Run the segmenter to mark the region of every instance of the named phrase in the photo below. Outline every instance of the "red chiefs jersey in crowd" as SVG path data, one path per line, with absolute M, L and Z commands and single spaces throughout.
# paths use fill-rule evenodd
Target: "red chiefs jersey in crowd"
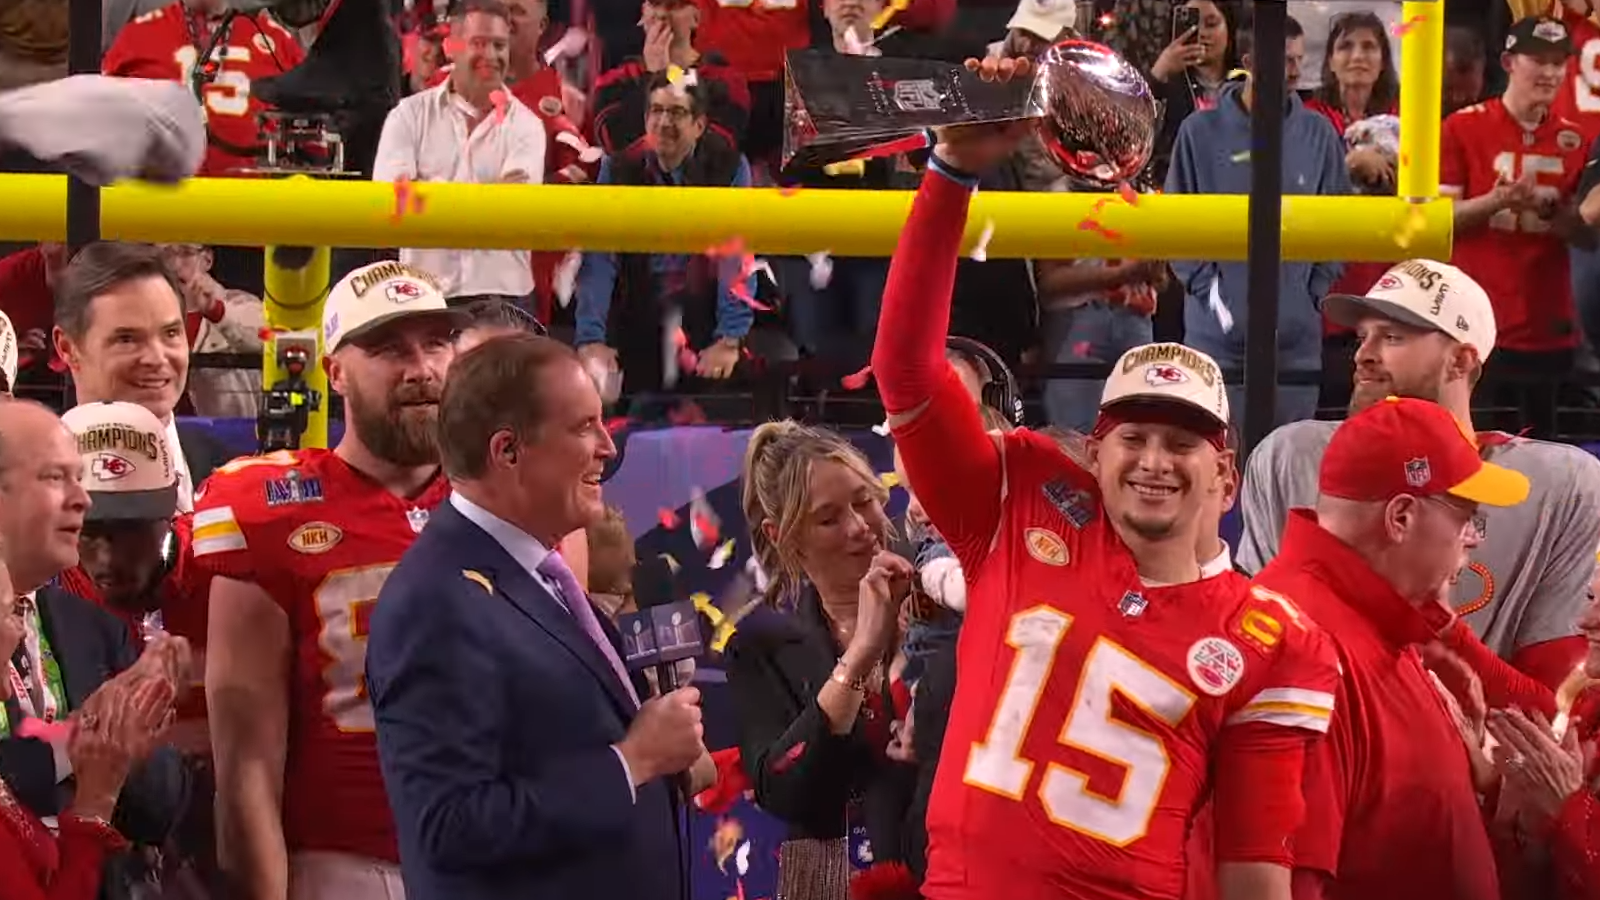
M 973 579 L 957 655 L 962 686 L 956 693 L 927 818 L 929 853 L 923 895 L 931 900 L 993 900 L 1181 898 L 1185 889 L 1184 851 L 1191 819 L 1214 781 L 1213 748 L 1226 728 L 1263 725 L 1295 744 L 1309 743 L 1328 728 L 1338 676 L 1331 644 L 1282 597 L 1251 590 L 1242 578 L 1220 577 L 1174 586 L 1142 585 L 1135 563 L 1101 507 L 1096 481 L 1046 436 L 1024 430 L 1003 437 L 1005 497 L 999 530 L 987 559 L 966 570 Z
M 1600 136 L 1600 26 L 1591 18 L 1578 14 L 1559 0 L 1552 0 L 1552 15 L 1561 19 L 1569 30 L 1571 41 L 1575 52 L 1568 65 L 1566 80 L 1553 106 L 1552 113 L 1578 122 L 1587 144 Z
M 1495 214 L 1484 227 L 1456 230 L 1452 262 L 1481 284 L 1492 301 L 1498 330 L 1496 348 L 1535 352 L 1572 348 L 1578 343 L 1567 243 L 1551 232 L 1550 222 L 1533 211 L 1504 210 Z M 1528 131 L 1510 115 L 1499 97 L 1454 112 L 1442 124 L 1440 156 L 1441 193 L 1469 199 L 1490 192 L 1498 182 L 1533 177 L 1537 193 L 1553 202 L 1568 202 L 1576 190 L 1587 158 L 1587 144 L 1577 122 L 1550 113 L 1536 129 Z
M 195 502 L 193 555 L 197 566 L 210 574 L 257 583 L 286 611 L 293 647 L 283 826 L 288 849 L 333 851 L 398 862 L 395 832 L 377 758 L 373 714 L 364 684 L 365 628 L 382 584 L 450 487 L 441 475 L 414 502 L 401 499 L 351 467 L 330 450 L 302 450 L 236 460 L 214 473 Z
M 695 47 L 702 52 L 720 54 L 730 66 L 752 82 L 774 81 L 782 75 L 786 51 L 805 48 L 811 45 L 813 18 L 826 35 L 820 12 L 821 0 L 693 0 L 701 13 L 695 35 Z M 936 31 L 947 25 L 957 9 L 955 0 L 913 0 L 908 7 L 894 16 L 892 24 L 910 29 Z
M 140 16 L 121 30 L 102 60 L 104 74 L 174 81 L 193 88 L 200 68 L 202 107 L 211 138 L 200 174 L 217 178 L 256 164 L 254 149 L 260 142 L 257 115 L 268 108 L 251 94 L 254 80 L 282 74 L 300 63 L 305 56 L 295 36 L 265 13 L 233 16 L 224 34 L 215 37 L 212 33 L 222 20 L 207 21 L 178 2 Z M 199 55 L 214 43 L 215 71 L 207 75 Z

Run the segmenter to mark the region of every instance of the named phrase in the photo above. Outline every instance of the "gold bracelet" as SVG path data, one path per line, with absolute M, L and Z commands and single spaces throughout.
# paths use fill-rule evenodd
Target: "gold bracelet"
M 853 680 L 847 678 L 844 663 L 840 659 L 830 676 L 830 680 L 853 692 L 865 694 L 866 689 L 866 677 L 860 677 Z

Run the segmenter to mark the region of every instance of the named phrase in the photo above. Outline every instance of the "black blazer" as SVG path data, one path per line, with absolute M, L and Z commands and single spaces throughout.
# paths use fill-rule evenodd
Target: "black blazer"
M 846 834 L 846 805 L 855 797 L 877 861 L 904 858 L 904 820 L 915 784 L 916 768 L 888 761 L 872 749 L 865 733 L 864 716 L 859 716 L 850 734 L 833 735 L 815 697 L 830 677 L 839 654 L 814 592 L 807 590 L 790 614 L 763 606 L 744 620 L 730 641 L 725 656 L 728 682 L 738 721 L 742 761 L 762 809 L 786 822 L 789 838 L 836 838 Z
M 53 586 L 44 586 L 36 594 L 43 629 L 60 668 L 69 711 L 77 709 L 105 680 L 136 662 L 139 652 L 125 622 L 90 601 Z M 133 770 L 122 789 L 113 823 L 123 835 L 136 844 L 161 845 L 176 827 L 189 801 L 190 778 L 178 752 L 163 746 Z M 58 785 L 53 750 L 42 741 L 11 736 L 0 740 L 0 775 L 22 803 L 39 816 L 56 816 L 71 802 L 71 777 Z M 18 721 L 21 712 L 14 699 L 6 703 L 11 722 Z
M 219 467 L 235 457 L 228 448 L 213 436 L 205 425 L 179 423 L 177 427 L 179 445 L 190 473 L 193 485 L 196 490 L 204 483 L 207 477 Z

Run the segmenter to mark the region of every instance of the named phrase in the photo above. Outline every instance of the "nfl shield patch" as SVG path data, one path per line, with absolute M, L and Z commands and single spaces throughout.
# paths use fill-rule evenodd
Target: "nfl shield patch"
M 1427 457 L 1411 459 L 1405 463 L 1405 475 L 1407 484 L 1415 488 L 1422 488 L 1430 482 L 1432 477 L 1430 465 Z

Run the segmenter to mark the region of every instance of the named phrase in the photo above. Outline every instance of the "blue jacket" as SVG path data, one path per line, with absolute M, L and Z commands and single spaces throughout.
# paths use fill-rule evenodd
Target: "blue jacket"
M 408 900 L 504 900 L 508 898 L 609 898 L 632 900 L 684 900 L 675 809 L 665 780 L 648 781 L 634 792 L 613 744 L 621 740 L 636 712 L 625 687 L 571 614 L 493 538 L 446 501 L 438 509 L 382 588 L 372 618 L 366 661 L 367 682 L 375 713 L 379 759 L 397 831 Z
M 1191 113 L 1180 126 L 1164 190 L 1174 194 L 1248 194 L 1250 189 L 1250 114 L 1239 98 L 1243 85 L 1226 86 L 1215 108 Z M 1210 354 L 1226 369 L 1242 365 L 1248 321 L 1246 264 L 1242 262 L 1173 261 L 1172 268 L 1185 287 L 1185 343 Z M 1344 160 L 1344 142 L 1326 118 L 1308 109 L 1290 91 L 1284 127 L 1283 194 L 1339 195 L 1352 193 Z M 1311 263 L 1283 262 L 1279 271 L 1279 313 L 1278 346 L 1280 362 L 1287 370 L 1320 371 L 1322 329 L 1319 304 L 1342 270 L 1342 262 Z M 1233 322 L 1226 333 L 1210 299 L 1212 281 L 1217 280 L 1221 300 Z

